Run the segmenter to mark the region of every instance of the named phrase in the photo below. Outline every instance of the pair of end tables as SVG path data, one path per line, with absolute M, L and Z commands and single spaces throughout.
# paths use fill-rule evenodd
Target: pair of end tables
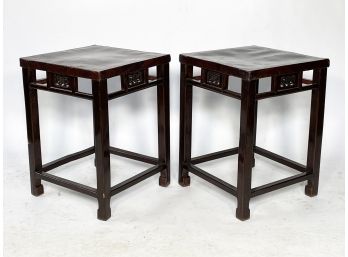
M 94 45 L 81 48 L 21 58 L 20 63 L 22 68 L 26 113 L 30 171 L 31 192 L 35 197 L 44 193 L 43 180 L 95 197 L 98 201 L 98 219 L 105 220 L 111 217 L 110 197 L 160 172 L 159 185 L 164 187 L 170 184 L 170 164 L 169 69 L 170 55 L 144 52 Z M 248 46 L 228 49 L 200 52 L 180 55 L 181 68 L 180 95 L 180 139 L 179 162 L 179 185 L 190 186 L 190 172 L 237 197 L 236 217 L 244 221 L 250 217 L 249 202 L 250 198 L 306 180 L 305 194 L 309 196 L 317 195 L 318 189 L 321 147 L 323 126 L 327 67 L 330 60 L 256 46 Z M 58 159 L 46 164 L 42 164 L 37 89 L 92 100 L 93 106 L 94 138 L 94 146 Z M 258 101 L 266 98 L 306 91 L 312 90 L 307 164 L 303 165 L 256 146 L 257 108 Z M 109 139 L 108 101 L 153 86 L 157 86 L 158 126 L 158 158 L 152 157 L 110 146 Z M 198 87 L 241 100 L 240 129 L 240 139 L 238 147 L 196 157 L 191 157 L 192 115 L 192 96 L 193 86 Z M 59 166 L 95 153 L 95 162 L 97 177 L 97 189 L 50 174 L 49 171 Z M 297 175 L 251 189 L 252 168 L 255 164 L 255 153 L 299 171 Z M 110 185 L 110 154 L 116 155 L 152 164 L 152 167 L 114 186 Z M 238 154 L 238 173 L 237 186 L 232 185 L 199 168 L 197 164 L 224 157 Z M 107 89 L 107 79 L 120 75 L 121 81 L 121 90 L 109 93 Z M 78 77 L 92 79 L 92 94 L 79 91 Z M 241 94 L 228 88 L 229 76 L 234 76 L 242 79 Z M 267 92 L 258 92 L 259 78 L 271 77 L 271 89 Z M 36 70 L 46 71 L 46 79 L 36 79 Z M 313 70 L 313 79 L 303 78 L 303 71 Z M 193 76 L 193 67 L 201 68 L 201 75 Z M 150 67 L 156 67 L 157 73 L 154 77 L 148 73 Z

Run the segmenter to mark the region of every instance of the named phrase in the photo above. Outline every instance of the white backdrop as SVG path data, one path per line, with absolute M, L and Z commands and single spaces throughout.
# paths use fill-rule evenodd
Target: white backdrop
M 28 167 L 24 101 L 19 63 L 19 57 L 95 44 L 171 54 L 170 72 L 172 188 L 177 186 L 179 109 L 179 68 L 178 55 L 182 53 L 250 45 L 258 45 L 322 57 L 330 58 L 331 64 L 328 74 L 326 106 L 322 156 L 322 174 L 331 174 L 343 178 L 344 162 L 344 0 L 285 0 L 239 1 L 223 0 L 219 1 L 183 0 L 170 1 L 150 0 L 146 1 L 124 0 L 117 1 L 93 0 L 36 0 L 30 1 L 6 0 L 4 4 L 4 157 L 5 164 L 4 177 L 6 182 L 8 167 L 21 163 Z M 92 112 L 91 102 L 50 93 L 40 92 L 39 97 L 43 161 L 48 161 L 92 145 L 93 141 Z M 307 146 L 310 98 L 309 92 L 260 101 L 259 107 L 257 144 L 305 164 Z M 110 123 L 111 145 L 152 155 L 157 155 L 156 98 L 155 89 L 153 88 L 110 102 Z M 197 155 L 232 147 L 238 145 L 239 123 L 239 101 L 197 89 L 194 93 L 193 120 L 193 154 Z M 343 181 L 333 186 L 343 189 Z M 20 170 L 21 174 L 27 176 L 27 170 Z M 230 172 L 236 172 L 236 167 L 232 167 Z M 321 186 L 327 182 L 322 179 Z

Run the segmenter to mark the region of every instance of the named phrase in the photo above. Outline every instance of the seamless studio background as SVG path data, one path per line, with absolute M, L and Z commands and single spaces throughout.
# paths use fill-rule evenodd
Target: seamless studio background
M 315 0 L 207 1 L 189 0 L 167 1 L 151 0 L 147 1 L 43 0 L 28 1 L 4 0 L 4 199 L 4 256 L 129 256 L 253 256 L 343 256 L 344 246 L 344 0 Z M 235 47 L 244 45 L 257 45 L 322 57 L 330 58 L 331 64 L 328 73 L 326 105 L 319 195 L 315 199 L 304 196 L 304 183 L 253 199 L 251 203 L 251 220 L 242 223 L 235 218 L 236 199 L 192 175 L 191 188 L 181 188 L 177 183 L 179 119 L 179 64 L 178 57 L 180 53 Z M 85 46 L 94 44 L 171 54 L 172 60 L 170 64 L 171 148 L 172 183 L 168 188 L 159 188 L 155 176 L 113 198 L 111 203 L 112 217 L 107 223 L 96 220 L 96 200 L 44 182 L 45 194 L 37 198 L 30 195 L 24 101 L 19 57 Z M 40 91 L 39 96 L 41 134 L 43 161 L 47 162 L 89 146 L 93 144 L 92 102 Z M 306 158 L 309 118 L 310 92 L 260 101 L 259 106 L 257 145 L 304 163 Z M 155 156 L 157 152 L 157 134 L 156 90 L 152 88 L 109 102 L 111 145 Z M 193 108 L 193 156 L 238 146 L 240 101 L 195 88 Z M 55 174 L 95 187 L 95 173 L 92 156 L 56 169 Z M 252 175 L 254 186 L 292 175 L 293 171 L 259 157 Z M 235 184 L 237 172 L 237 157 L 232 157 L 204 164 L 202 168 Z M 148 167 L 142 164 L 116 157 L 111 160 L 112 182 L 116 183 Z M 109 80 L 109 87 L 116 87 L 115 80 Z M 90 82 L 83 80 L 83 84 L 88 89 Z

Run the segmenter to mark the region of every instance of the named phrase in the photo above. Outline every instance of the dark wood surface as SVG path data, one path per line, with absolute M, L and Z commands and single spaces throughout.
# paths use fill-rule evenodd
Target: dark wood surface
M 327 69 L 319 69 L 314 71 L 313 80 L 321 86 L 316 89 L 312 90 L 311 103 L 310 122 L 308 143 L 307 166 L 308 171 L 312 173 L 313 177 L 309 179 L 307 184 L 305 190 L 306 195 L 311 196 L 316 196 L 318 193 L 321 152 L 323 129 L 325 102 L 326 88 L 327 72 Z
M 111 186 L 110 181 L 110 156 L 109 133 L 108 97 L 106 80 L 96 81 L 92 80 L 93 104 L 93 116 L 94 132 L 95 158 L 96 162 L 97 184 L 97 195 L 99 208 L 98 209 L 98 219 L 105 220 L 111 217 L 110 200 L 110 190 Z
M 178 181 L 181 186 L 190 186 L 190 178 L 188 174 L 188 169 L 187 165 L 191 163 L 191 154 L 192 132 L 192 102 L 193 88 L 192 84 L 188 83 L 187 78 L 192 78 L 193 74 L 193 66 L 189 65 L 181 64 L 180 77 L 180 116 L 179 139 L 179 172 Z
M 97 80 L 104 79 L 119 75 L 122 73 L 167 63 L 170 61 L 170 55 L 157 53 L 147 52 L 118 48 L 96 45 L 55 52 L 20 58 L 20 66 L 29 68 L 43 70 L 68 76 L 83 77 Z
M 36 175 L 36 171 L 39 171 L 41 174 L 42 164 L 41 147 L 39 117 L 38 97 L 37 90 L 29 88 L 29 84 L 36 80 L 36 75 L 35 71 L 28 69 L 24 68 L 22 69 L 23 83 L 24 97 L 26 112 L 27 133 L 29 161 L 31 188 L 31 192 L 34 196 L 38 196 L 44 193 L 44 189 L 41 183 L 41 179 Z
M 170 181 L 170 125 L 170 99 L 169 76 L 169 64 L 164 64 L 166 65 L 157 66 L 157 76 L 163 79 L 157 87 L 157 100 L 158 122 L 158 147 L 159 163 L 165 164 L 166 169 L 161 170 L 161 175 L 159 179 L 159 185 L 165 187 L 169 185 Z
M 258 85 L 258 80 L 250 81 L 243 80 L 242 83 L 240 121 L 240 136 L 239 141 L 238 164 L 237 191 L 237 202 L 236 217 L 242 220 L 249 219 L 250 216 L 249 203 L 251 196 L 251 187 L 252 171 L 254 155 L 254 147 L 256 132 L 256 122 L 255 122 L 257 115 L 256 97 Z
M 250 80 L 273 75 L 280 72 L 284 73 L 294 71 L 311 69 L 321 67 L 329 67 L 329 59 L 314 57 L 306 55 L 257 46 L 246 46 L 244 47 L 239 47 L 226 49 L 206 51 L 190 53 L 185 53 L 180 55 L 180 59 L 181 63 L 185 63 L 218 71 Z

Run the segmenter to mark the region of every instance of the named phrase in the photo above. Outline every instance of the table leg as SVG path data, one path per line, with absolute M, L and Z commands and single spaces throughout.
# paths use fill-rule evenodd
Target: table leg
M 253 158 L 254 138 L 256 111 L 256 100 L 257 80 L 253 81 L 249 81 L 243 80 L 242 83 L 241 106 L 240 131 L 239 153 L 238 160 L 238 168 L 237 191 L 237 199 L 238 205 L 236 211 L 236 217 L 241 220 L 246 220 L 250 218 L 249 204 L 251 192 L 251 178 Z
M 314 70 L 313 77 L 313 82 L 319 84 L 319 88 L 313 89 L 312 91 L 310 119 L 309 137 L 308 144 L 307 167 L 308 171 L 313 173 L 313 177 L 309 180 L 305 188 L 305 194 L 309 196 L 316 196 L 318 193 L 319 176 L 320 164 L 321 151 L 323 128 L 324 115 L 325 101 L 326 81 L 327 73 L 327 68 Z
M 184 168 L 184 164 L 188 164 L 191 159 L 191 149 L 192 127 L 192 92 L 193 90 L 192 85 L 186 82 L 186 78 L 192 77 L 193 70 L 193 66 L 189 65 L 181 64 L 180 83 L 180 114 L 179 151 L 179 184 L 182 186 L 190 186 L 190 178 L 188 172 L 189 171 Z
M 158 120 L 158 147 L 159 163 L 165 163 L 166 167 L 161 173 L 159 180 L 159 185 L 164 187 L 169 185 L 170 181 L 170 110 L 169 73 L 169 64 L 165 64 L 163 65 L 157 66 L 157 75 L 159 78 L 163 78 L 163 82 L 157 86 Z
M 109 127 L 108 108 L 108 104 L 107 81 L 103 80 L 99 81 L 94 80 L 92 81 L 93 101 L 93 110 L 94 130 L 95 152 L 96 165 L 97 177 L 97 195 L 99 208 L 98 209 L 98 219 L 105 220 L 111 217 L 110 200 L 110 161 L 109 138 Z
M 255 104 L 254 121 L 255 123 L 253 133 L 253 146 L 255 149 L 256 144 L 257 128 L 257 122 L 258 106 L 258 101 L 256 100 Z M 255 167 L 255 152 L 253 149 L 253 154 L 252 167 Z M 256 90 L 256 95 L 258 92 L 259 87 L 258 83 L 258 79 L 256 84 L 255 82 Z
M 32 69 L 24 68 L 22 70 L 25 102 L 26 114 L 27 128 L 28 146 L 29 160 L 30 172 L 31 192 L 33 196 L 38 196 L 44 193 L 44 189 L 40 179 L 35 175 L 35 172 L 41 172 L 42 164 L 40 134 L 39 120 L 38 99 L 37 90 L 29 87 L 30 83 L 36 81 L 36 70 Z

